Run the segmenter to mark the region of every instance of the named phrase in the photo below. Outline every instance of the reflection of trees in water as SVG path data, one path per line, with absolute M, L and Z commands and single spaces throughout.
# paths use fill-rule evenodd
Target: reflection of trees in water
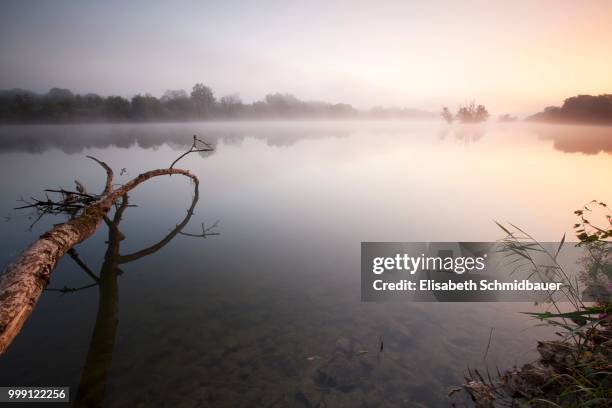
M 312 123 L 305 127 L 301 122 L 290 123 L 258 122 L 244 123 L 205 124 L 103 125 L 5 126 L 0 127 L 0 152 L 16 152 L 39 153 L 56 148 L 68 154 L 79 153 L 86 149 L 115 147 L 128 149 L 135 146 L 145 149 L 152 149 L 165 145 L 177 150 L 183 150 L 190 145 L 183 137 L 184 133 L 202 134 L 214 145 L 221 143 L 237 146 L 250 138 L 265 141 L 268 146 L 285 147 L 292 146 L 302 140 L 309 140 L 350 137 L 354 132 L 354 127 L 320 123 Z M 535 130 L 541 140 L 552 140 L 554 148 L 563 152 L 593 154 L 602 152 L 612 153 L 612 127 L 600 126 L 554 125 L 538 125 Z M 444 140 L 448 137 L 452 137 L 467 144 L 480 141 L 485 135 L 486 128 L 476 125 L 445 127 L 439 131 L 438 138 Z M 385 134 L 412 134 L 415 129 L 395 128 L 385 128 Z M 376 129 L 372 129 L 372 133 L 379 133 Z M 200 153 L 205 156 L 214 153 Z
M 119 299 L 118 276 L 122 274 L 121 265 L 138 260 L 160 250 L 182 231 L 189 222 L 192 216 L 199 197 L 197 182 L 194 186 L 194 195 L 190 206 L 184 219 L 175 228 L 156 244 L 130 254 L 120 255 L 120 246 L 125 237 L 119 228 L 124 213 L 129 206 L 127 194 L 123 196 L 112 219 L 105 216 L 104 220 L 108 228 L 108 237 L 106 251 L 99 275 L 95 274 L 79 256 L 76 251 L 72 250 L 68 253 L 72 258 L 95 283 L 77 288 L 47 289 L 64 293 L 69 293 L 98 286 L 99 298 L 97 316 L 75 401 L 75 406 L 92 407 L 101 406 L 103 402 L 108 373 L 111 366 L 118 321 L 119 305 Z M 202 234 L 184 234 L 194 237 L 205 237 L 218 234 L 203 227 Z
M 478 142 L 485 134 L 485 130 L 481 127 L 477 126 L 477 127 L 467 126 L 456 129 L 455 133 L 454 138 L 467 144 Z
M 460 125 L 462 126 L 452 128 L 448 127 L 444 128 L 438 135 L 440 140 L 444 140 L 451 135 L 457 140 L 467 145 L 473 143 L 477 142 L 484 136 L 486 132 L 484 128 L 480 126 L 468 125 Z
M 298 123 L 271 123 L 252 123 L 249 127 L 242 123 L 202 125 L 193 124 L 120 125 L 102 125 L 6 126 L 0 127 L 0 152 L 17 152 L 40 153 L 56 148 L 68 154 L 80 153 L 85 149 L 116 147 L 125 149 L 135 146 L 145 149 L 153 149 L 166 144 L 178 150 L 183 150 L 190 145 L 184 141 L 184 133 L 203 134 L 214 146 L 220 142 L 231 145 L 240 145 L 248 138 L 263 140 L 270 146 L 286 147 L 291 146 L 301 140 L 310 139 L 337 138 L 348 137 L 351 133 L 351 129 L 317 124 L 310 126 L 302 126 Z
M 535 127 L 535 131 L 541 140 L 552 140 L 554 149 L 568 153 L 581 153 L 593 155 L 601 152 L 612 153 L 612 126 L 588 126 L 566 125 L 551 125 L 548 124 Z M 441 130 L 438 134 L 439 140 L 444 140 L 449 137 L 452 137 L 467 144 L 478 142 L 485 136 L 486 129 L 480 126 L 469 126 L 451 127 L 447 127 Z
M 541 140 L 553 140 L 553 147 L 558 150 L 569 153 L 597 154 L 601 152 L 612 153 L 612 127 L 608 126 L 586 126 L 564 125 L 541 125 L 536 130 Z

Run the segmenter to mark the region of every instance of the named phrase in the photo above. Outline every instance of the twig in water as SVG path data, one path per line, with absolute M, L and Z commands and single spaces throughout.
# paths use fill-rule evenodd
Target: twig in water
M 495 328 L 491 327 L 489 337 L 488 342 L 483 359 L 483 361 L 487 361 L 486 360 L 490 346 L 492 338 L 492 334 L 494 329 Z
M 184 157 L 189 154 L 195 152 L 207 152 L 214 151 L 214 147 L 210 144 L 197 138 L 197 136 L 193 134 L 193 142 L 191 148 L 180 156 L 171 164 L 169 168 L 172 169 L 175 164 Z M 198 142 L 204 145 L 206 147 L 198 149 L 197 146 Z
M 198 234 L 179 232 L 180 236 L 181 235 L 193 237 L 200 237 L 205 238 L 209 236 L 221 235 L 217 232 L 210 232 L 210 231 L 215 229 L 219 226 L 219 221 L 216 221 L 213 225 L 209 227 L 205 227 L 205 223 L 202 223 L 202 234 Z

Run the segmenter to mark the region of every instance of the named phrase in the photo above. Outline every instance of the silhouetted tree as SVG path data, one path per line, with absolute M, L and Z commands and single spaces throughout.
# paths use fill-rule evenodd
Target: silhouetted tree
M 349 104 L 341 103 L 336 104 L 327 106 L 327 110 L 332 117 L 345 117 L 356 116 L 358 112 Z
M 23 93 L 14 96 L 14 102 L 11 110 L 19 120 L 26 120 L 34 111 L 34 101 L 32 97 L 27 93 Z
M 223 116 L 228 117 L 234 117 L 240 115 L 243 111 L 244 105 L 239 95 L 237 94 L 230 94 L 232 95 L 227 95 L 220 98 L 219 105 L 220 112 Z
M 104 102 L 104 112 L 107 118 L 112 119 L 117 119 L 121 120 L 125 119 L 129 117 L 130 109 L 130 102 L 126 99 L 122 97 L 118 96 L 111 96 L 106 98 Z
M 136 121 L 155 120 L 184 120 L 220 117 L 229 118 L 344 118 L 357 117 L 390 118 L 418 118 L 433 117 L 435 113 L 396 107 L 378 107 L 366 112 L 360 112 L 348 104 L 339 103 L 333 104 L 322 101 L 304 101 L 291 94 L 283 93 L 267 94 L 263 101 L 257 101 L 250 104 L 243 103 L 237 94 L 227 95 L 217 101 L 212 90 L 199 82 L 193 88 L 190 94 L 183 90 L 167 90 L 160 99 L 148 94 L 137 94 L 129 100 L 119 96 L 104 97 L 91 93 L 83 95 L 73 94 L 69 89 L 53 88 L 46 94 L 38 94 L 21 89 L 0 90 L 0 122 L 71 122 L 105 120 Z
M 185 90 L 167 90 L 160 100 L 166 113 L 170 118 L 177 119 L 187 119 L 193 115 L 193 103 Z
M 66 89 L 57 88 L 54 88 L 50 89 L 45 98 L 46 100 L 55 102 L 59 102 L 71 100 L 74 98 L 74 95 L 70 90 Z
M 75 113 L 74 118 L 77 119 L 83 118 L 89 120 L 94 120 L 103 116 L 104 114 L 104 104 L 105 100 L 100 96 L 94 93 L 89 93 L 79 98 L 78 110 L 79 111 Z
M 94 93 L 89 93 L 83 96 L 83 100 L 86 106 L 93 107 L 98 107 L 102 105 L 103 103 L 103 98 L 100 96 Z
M 561 107 L 552 106 L 546 107 L 544 111 L 531 116 L 527 120 L 544 121 L 567 122 L 598 123 L 612 123 L 612 94 L 603 94 L 598 96 L 586 95 L 580 95 L 566 99 Z
M 469 103 L 461 106 L 456 114 L 456 118 L 462 123 L 477 123 L 482 122 L 487 120 L 489 116 L 489 113 L 483 105 L 477 105 L 473 102 Z
M 75 98 L 73 93 L 69 89 L 53 88 L 43 97 L 41 111 L 42 116 L 50 118 L 54 120 L 65 120 L 70 118 L 74 112 L 75 106 Z
M 301 101 L 292 94 L 287 94 L 276 93 L 266 95 L 265 100 L 266 105 L 265 107 L 265 111 L 274 115 L 283 115 L 290 116 L 298 114 L 304 111 L 305 103 Z
M 156 98 L 148 94 L 143 96 L 139 94 L 133 97 L 131 101 L 131 107 L 132 117 L 136 119 L 145 120 L 149 120 L 159 118 L 162 116 L 162 107 L 160 101 Z
M 191 94 L 191 98 L 195 107 L 198 116 L 203 117 L 209 116 L 213 110 L 215 106 L 216 102 L 212 89 L 208 87 L 201 83 L 197 83 L 193 88 Z
M 454 118 L 448 107 L 443 107 L 440 114 L 443 119 L 448 123 L 452 123 Z

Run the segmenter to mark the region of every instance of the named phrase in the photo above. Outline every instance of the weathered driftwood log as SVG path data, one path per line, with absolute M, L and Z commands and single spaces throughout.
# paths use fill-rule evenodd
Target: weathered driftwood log
M 143 173 L 116 189 L 113 189 L 113 173 L 108 165 L 90 156 L 108 172 L 104 191 L 98 200 L 82 209 L 79 215 L 67 222 L 59 224 L 41 236 L 18 256 L 16 260 L 7 266 L 0 277 L 0 354 L 3 354 L 19 332 L 30 315 L 49 280 L 52 272 L 63 255 L 74 246 L 93 235 L 117 199 L 123 196 L 136 187 L 149 179 L 160 176 L 177 174 L 185 176 L 198 183 L 197 177 L 186 170 L 171 168 L 154 170 Z M 189 152 L 196 151 L 208 151 L 213 149 L 195 150 L 196 139 L 194 135 L 194 145 Z

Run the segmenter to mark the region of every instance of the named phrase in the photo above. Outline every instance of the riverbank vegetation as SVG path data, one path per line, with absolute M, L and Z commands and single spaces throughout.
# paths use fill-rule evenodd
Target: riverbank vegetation
M 184 90 L 168 90 L 159 98 L 149 94 L 138 94 L 129 99 L 122 96 L 112 96 L 104 97 L 93 93 L 76 94 L 67 89 L 53 88 L 44 95 L 21 89 L 0 90 L 0 122 L 9 123 L 60 123 L 105 121 L 120 122 L 170 121 L 248 119 L 299 119 L 319 118 L 340 119 L 363 118 L 381 119 L 400 118 L 422 119 L 435 117 L 435 113 L 414 109 L 394 107 L 375 107 L 368 111 L 361 111 L 348 104 L 317 101 L 304 101 L 291 94 L 281 93 L 267 94 L 263 100 L 247 103 L 243 102 L 238 94 L 227 95 L 218 98 L 210 87 L 200 83 L 194 85 L 190 93 Z
M 553 106 L 546 107 L 543 111 L 528 117 L 527 120 L 533 121 L 567 123 L 582 123 L 605 124 L 612 124 L 612 94 L 603 94 L 598 96 L 586 95 L 580 95 L 572 97 L 566 99 L 561 107 Z
M 0 90 L 0 123 L 82 123 L 108 121 L 113 122 L 138 122 L 212 120 L 303 119 L 434 119 L 437 113 L 413 108 L 376 106 L 367 110 L 360 110 L 347 103 L 332 103 L 321 101 L 306 101 L 288 93 L 269 93 L 261 100 L 246 104 L 237 93 L 218 97 L 210 87 L 198 82 L 189 92 L 182 89 L 165 91 L 159 98 L 148 93 L 135 95 L 130 98 L 116 95 L 102 96 L 94 93 L 78 94 L 67 89 L 53 88 L 42 94 L 19 88 Z M 599 96 L 581 95 L 566 99 L 561 107 L 551 106 L 540 112 L 526 118 L 526 120 L 544 122 L 612 124 L 612 94 L 604 94 Z M 486 121 L 490 115 L 485 105 L 469 102 L 460 106 L 455 114 L 447 107 L 443 107 L 439 115 L 448 123 L 478 123 Z M 498 122 L 514 122 L 519 118 L 509 114 L 498 115 Z
M 583 248 L 585 255 L 581 262 L 582 269 L 579 277 L 571 277 L 556 261 L 565 241 L 565 236 L 555 253 L 546 252 L 553 261 L 553 267 L 544 269 L 532 258 L 531 251 L 546 251 L 541 244 L 518 227 L 500 227 L 508 234 L 502 242 L 506 251 L 529 264 L 533 273 L 544 274 L 557 281 L 563 282 L 566 289 L 551 294 L 545 303 L 547 311 L 528 314 L 536 318 L 541 324 L 553 327 L 559 339 L 550 341 L 539 341 L 537 347 L 539 357 L 536 361 L 493 376 L 488 371 L 484 374 L 475 369 L 470 370 L 462 387 L 451 390 L 451 396 L 462 389 L 466 391 L 476 407 L 526 406 L 547 407 L 573 406 L 591 406 L 600 407 L 609 406 L 612 401 L 612 307 L 611 300 L 612 278 L 612 220 L 607 205 L 602 202 L 593 201 L 575 212 L 579 219 L 574 228 L 579 246 Z M 562 304 L 552 296 L 560 294 L 567 303 Z M 599 223 L 593 221 L 594 215 L 599 219 Z

